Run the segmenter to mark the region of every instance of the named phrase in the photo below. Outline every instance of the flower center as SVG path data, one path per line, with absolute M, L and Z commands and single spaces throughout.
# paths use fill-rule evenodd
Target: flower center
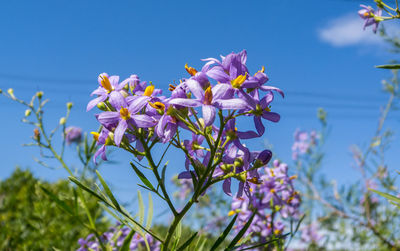
M 121 108 L 120 111 L 120 115 L 122 119 L 126 120 L 130 119 L 130 114 L 128 109 L 126 108 Z
M 185 67 L 186 71 L 191 75 L 194 76 L 197 72 L 197 70 L 192 67 L 189 67 L 186 63 Z
M 211 86 L 210 86 L 205 90 L 204 99 L 204 104 L 209 105 L 211 105 L 213 97 L 212 91 L 211 90 Z
M 245 81 L 247 77 L 247 72 L 245 75 L 241 75 L 237 76 L 234 80 L 231 80 L 231 83 L 232 87 L 237 88 L 237 89 L 241 87 L 241 86 Z
M 151 96 L 153 92 L 155 87 L 153 86 L 155 85 L 149 85 L 151 86 L 147 86 L 145 90 L 143 95 L 146 96 Z
M 108 77 L 104 75 L 100 75 L 101 81 L 101 86 L 109 92 L 110 92 L 114 89 L 113 88 L 110 82 Z
M 153 103 L 149 102 L 149 105 L 154 108 L 158 110 L 160 110 L 164 111 L 165 109 L 165 105 L 163 103 L 159 102 L 155 102 Z

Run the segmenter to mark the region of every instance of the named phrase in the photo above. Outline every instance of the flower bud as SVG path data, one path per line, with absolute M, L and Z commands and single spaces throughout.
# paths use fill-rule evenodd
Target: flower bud
M 232 165 L 228 164 L 223 163 L 225 164 L 220 165 L 220 169 L 225 173 L 230 173 L 232 170 Z
M 234 166 L 238 168 L 238 167 L 242 167 L 244 164 L 243 159 L 241 158 L 236 158 L 234 162 Z
M 66 123 L 66 119 L 67 118 L 64 117 L 60 118 L 59 123 L 61 125 L 65 125 Z
M 44 92 L 40 91 L 36 93 L 36 95 L 40 100 L 43 96 L 43 93 Z
M 0 89 L 0 94 L 2 94 L 2 89 Z
M 66 131 L 66 135 L 65 138 L 68 145 L 72 144 L 73 143 L 80 143 L 82 138 L 82 129 L 78 127 L 71 126 L 71 127 L 66 128 L 65 133 Z
M 40 132 L 38 128 L 35 128 L 34 130 L 34 134 L 33 139 L 37 141 L 38 142 L 40 142 Z
M 73 107 L 73 103 L 71 102 L 69 102 L 67 104 L 66 103 L 67 109 L 71 109 Z
M 26 117 L 30 116 L 31 112 L 30 108 L 29 110 L 28 108 L 25 112 L 25 117 Z
M 107 111 L 107 108 L 104 102 L 99 102 L 97 105 L 97 107 L 98 109 L 103 111 Z
M 15 100 L 16 98 L 14 95 L 14 90 L 11 88 L 10 87 L 7 91 L 7 92 L 10 96 L 11 98 Z

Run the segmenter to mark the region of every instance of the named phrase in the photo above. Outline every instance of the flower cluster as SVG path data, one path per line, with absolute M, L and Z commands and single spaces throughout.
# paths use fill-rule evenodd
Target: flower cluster
M 205 63 L 200 71 L 186 65 L 185 68 L 191 77 L 181 79 L 177 86 L 170 85 L 171 96 L 162 96 L 162 89 L 156 89 L 154 85 L 140 80 L 136 74 L 119 83 L 119 76 L 110 76 L 105 73 L 99 75 L 98 79 L 99 87 L 91 94 L 98 96 L 89 102 L 86 110 L 90 110 L 96 106 L 103 112 L 95 116 L 102 126 L 101 132 L 92 133 L 100 146 L 94 160 L 99 156 L 106 160 L 106 146 L 113 145 L 124 149 L 136 155 L 140 161 L 156 143 L 170 143 L 184 152 L 186 157 L 186 171 L 180 173 L 179 179 L 199 179 L 206 176 L 205 183 L 214 180 L 224 180 L 223 186 L 225 193 L 230 194 L 231 177 L 240 181 L 238 193 L 239 197 L 251 187 L 249 183 L 258 183 L 259 176 L 256 169 L 266 164 L 271 157 L 271 152 L 267 150 L 263 152 L 252 152 L 243 144 L 242 140 L 261 137 L 265 131 L 263 120 L 278 122 L 280 118 L 279 114 L 271 111 L 271 103 L 274 98 L 274 91 L 284 96 L 282 91 L 275 87 L 264 85 L 269 79 L 264 72 L 264 67 L 252 76 L 246 66 L 247 54 L 245 50 L 239 53 L 231 53 L 220 60 L 213 58 L 204 59 Z M 236 121 L 237 117 L 252 117 L 254 122 L 255 130 L 242 131 L 238 130 Z M 181 141 L 179 130 L 189 131 L 192 135 L 191 140 L 187 139 Z
M 103 245 L 110 249 L 106 250 L 119 250 L 123 245 L 125 240 L 129 234 L 132 230 L 127 227 L 118 227 L 112 227 L 109 231 L 102 234 L 101 239 Z M 146 240 L 140 235 L 137 233 L 135 233 L 132 238 L 129 246 L 129 250 L 137 250 L 140 248 L 146 248 L 146 242 L 150 249 L 150 250 L 159 251 L 161 243 L 153 239 L 154 238 L 146 233 Z M 82 238 L 77 241 L 80 246 L 76 251 L 85 251 L 92 250 L 97 251 L 101 250 L 101 246 L 97 239 L 95 238 L 94 234 L 90 234 L 84 239 Z
M 234 198 L 231 207 L 230 215 L 238 214 L 238 219 L 236 227 L 238 231 L 247 223 L 252 215 L 255 214 L 252 222 L 245 235 L 252 234 L 265 239 L 271 236 L 281 235 L 285 227 L 283 219 L 291 218 L 299 218 L 300 194 L 293 188 L 293 181 L 297 176 L 288 176 L 288 165 L 275 159 L 271 167 L 265 167 L 263 173 L 260 177 L 260 183 L 251 185 L 251 198 Z
M 313 146 L 317 145 L 317 142 L 319 138 L 319 136 L 316 131 L 311 131 L 310 133 L 305 131 L 301 131 L 297 129 L 294 134 L 294 143 L 292 146 L 292 156 L 293 160 L 297 160 L 300 155 L 303 155 L 309 152 Z

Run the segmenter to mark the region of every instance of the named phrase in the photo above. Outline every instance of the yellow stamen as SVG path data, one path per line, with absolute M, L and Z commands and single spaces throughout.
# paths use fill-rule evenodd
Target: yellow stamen
M 175 90 L 176 88 L 174 85 L 170 84 L 169 85 L 169 91 L 171 91 L 171 92 Z
M 270 191 L 271 193 L 275 193 L 276 192 L 275 189 L 271 189 Z
M 151 96 L 153 92 L 155 87 L 153 86 L 155 85 L 149 85 L 151 86 L 147 86 L 145 90 L 143 95 L 146 96 Z
M 299 176 L 296 175 L 291 176 L 289 179 L 292 180 L 297 178 Z
M 92 134 L 95 141 L 98 141 L 99 139 L 99 133 L 97 132 L 91 132 L 91 134 Z
M 233 80 L 231 80 L 231 83 L 232 87 L 236 88 L 240 88 L 241 86 L 245 81 L 247 77 L 247 73 L 244 75 L 240 75 L 236 78 Z
M 262 66 L 261 70 L 260 70 L 253 75 L 256 76 L 259 72 L 264 73 L 265 72 L 265 68 L 266 67 Z
M 270 112 L 271 112 L 271 107 L 269 106 L 265 108 L 265 111 Z
M 109 92 L 111 92 L 113 89 L 111 84 L 107 76 L 103 75 L 100 75 L 101 81 L 101 86 Z
M 192 67 L 189 67 L 188 64 L 185 64 L 185 68 L 188 73 L 193 76 L 197 73 L 197 70 Z
M 371 16 L 370 12 L 365 12 L 363 15 L 366 17 Z
M 277 235 L 281 234 L 282 231 L 278 229 L 275 229 L 274 231 L 275 235 Z
M 120 110 L 120 114 L 122 119 L 126 120 L 130 119 L 130 114 L 128 109 L 126 108 L 121 108 Z
M 211 105 L 213 97 L 211 89 L 211 86 L 210 86 L 205 90 L 204 99 L 204 103 L 208 105 Z
M 235 214 L 236 212 L 232 210 L 230 212 L 229 210 L 228 216 L 231 216 Z
M 247 181 L 252 183 L 255 184 L 261 184 L 261 182 L 255 177 L 252 178 L 247 180 Z
M 149 102 L 149 105 L 154 108 L 158 110 L 160 110 L 164 111 L 165 109 L 165 105 L 163 103 L 159 102 L 155 102 L 153 103 Z
M 273 178 L 275 175 L 273 169 L 270 169 L 271 175 Z

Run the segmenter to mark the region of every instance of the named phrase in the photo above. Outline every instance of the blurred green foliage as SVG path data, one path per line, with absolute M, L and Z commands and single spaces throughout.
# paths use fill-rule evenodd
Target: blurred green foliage
M 83 226 L 81 222 L 87 222 L 84 210 L 78 210 L 78 201 L 73 186 L 66 180 L 62 180 L 52 183 L 41 181 L 33 176 L 29 170 L 22 170 L 17 168 L 9 178 L 0 182 L 0 250 L 54 250 L 54 248 L 62 250 L 76 250 L 78 239 L 90 234 L 89 230 Z M 99 232 L 103 232 L 107 230 L 110 225 L 109 221 L 104 215 L 104 211 L 99 206 L 95 198 L 87 196 L 86 200 L 89 210 L 99 219 L 96 223 L 96 227 Z M 58 207 L 57 204 L 48 197 L 41 188 L 41 186 L 54 193 L 72 208 L 76 208 L 76 215 L 72 215 L 67 213 Z

